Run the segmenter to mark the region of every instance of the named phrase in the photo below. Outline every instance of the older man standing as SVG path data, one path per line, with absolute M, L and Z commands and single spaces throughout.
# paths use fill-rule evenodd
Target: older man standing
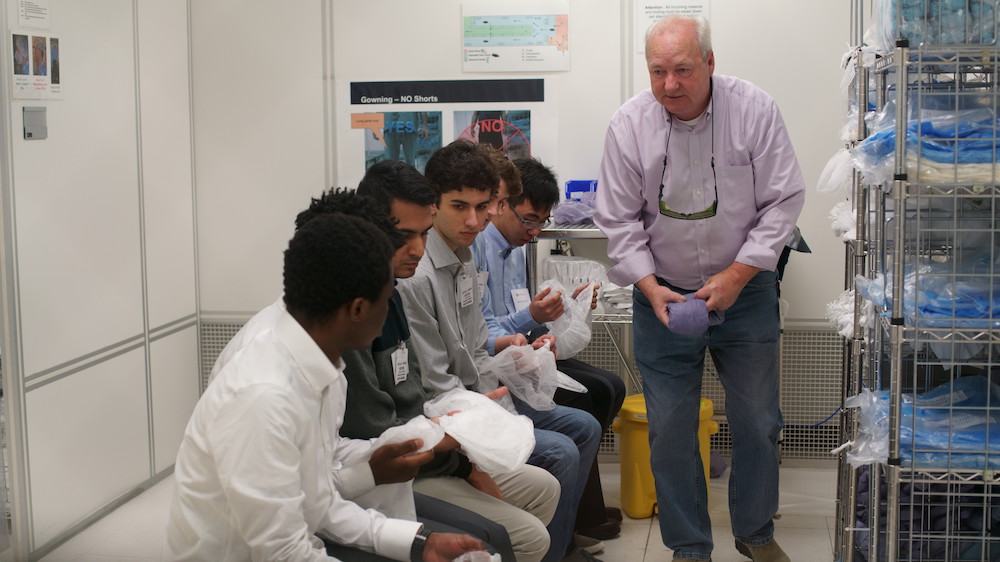
M 615 264 L 608 277 L 620 285 L 634 284 L 634 343 L 648 410 L 652 462 L 663 543 L 674 551 L 674 560 L 710 560 L 713 546 L 703 469 L 698 451 L 697 429 L 705 348 L 709 349 L 726 393 L 726 412 L 733 437 L 733 457 L 729 488 L 732 525 L 738 551 L 756 561 L 785 561 L 789 559 L 774 540 L 773 518 L 778 507 L 778 462 L 777 437 L 783 423 L 778 400 L 778 362 L 779 316 L 775 267 L 804 202 L 804 182 L 782 118 L 772 98 L 748 81 L 714 74 L 715 63 L 708 22 L 702 18 L 671 16 L 654 24 L 646 35 L 646 57 L 651 87 L 629 100 L 611 118 L 602 160 L 595 221 L 609 238 L 609 256 Z M 671 324 L 670 305 L 687 301 L 708 311 L 725 311 L 723 323 L 696 332 Z

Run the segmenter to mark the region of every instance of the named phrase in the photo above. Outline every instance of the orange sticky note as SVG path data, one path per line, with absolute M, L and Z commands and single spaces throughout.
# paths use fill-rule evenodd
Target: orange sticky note
M 377 140 L 384 145 L 385 143 L 382 133 L 384 125 L 384 114 L 380 113 L 356 113 L 351 115 L 351 129 L 370 129 Z

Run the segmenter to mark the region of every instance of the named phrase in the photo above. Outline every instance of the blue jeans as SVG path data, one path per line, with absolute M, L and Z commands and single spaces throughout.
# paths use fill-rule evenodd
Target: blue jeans
M 638 289 L 634 290 L 634 354 L 642 376 L 648 419 L 652 469 L 655 481 L 662 540 L 675 556 L 708 560 L 713 547 L 711 524 L 707 508 L 707 493 L 697 434 L 705 349 L 707 345 L 726 393 L 725 411 L 733 437 L 733 455 L 729 486 L 729 504 L 733 533 L 737 540 L 748 545 L 765 545 L 773 539 L 773 518 L 778 506 L 778 461 L 777 438 L 783 424 L 778 395 L 778 346 L 780 326 L 775 272 L 760 272 L 746 285 L 720 325 L 710 328 L 702 337 L 672 334 L 656 317 L 647 299 Z M 682 294 L 688 291 L 660 282 Z
M 600 444 L 601 434 L 600 424 L 594 416 L 582 410 L 558 405 L 551 411 L 537 411 L 513 396 L 517 411 L 531 419 L 535 427 L 535 446 L 527 462 L 550 472 L 561 483 L 561 493 L 553 519 L 547 527 L 550 535 L 550 548 L 542 562 L 559 561 L 564 557 L 572 539 L 578 509 L 591 466 L 596 456 Z

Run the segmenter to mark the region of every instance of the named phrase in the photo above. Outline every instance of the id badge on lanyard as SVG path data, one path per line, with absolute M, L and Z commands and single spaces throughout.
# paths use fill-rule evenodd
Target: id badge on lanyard
M 391 353 L 391 361 L 396 386 L 405 381 L 408 375 L 408 350 L 404 342 L 399 342 L 396 350 Z

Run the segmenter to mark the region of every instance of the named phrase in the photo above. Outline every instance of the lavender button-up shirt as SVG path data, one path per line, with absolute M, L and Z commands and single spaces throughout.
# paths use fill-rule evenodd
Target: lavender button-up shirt
M 781 115 L 772 98 L 752 83 L 733 77 L 714 75 L 712 100 L 705 114 L 692 126 L 670 116 L 648 89 L 628 100 L 613 116 L 607 132 L 598 185 L 595 222 L 609 238 L 608 252 L 614 266 L 607 275 L 615 284 L 630 285 L 652 273 L 680 288 L 698 290 L 708 278 L 736 262 L 767 270 L 773 270 L 804 203 L 804 181 Z M 673 211 L 692 214 L 710 207 L 718 191 L 718 210 L 714 217 L 688 221 L 659 214 L 660 186 L 665 153 L 669 160 L 663 178 L 663 198 Z M 715 177 L 710 166 L 714 155 Z M 668 127 L 672 127 L 668 146 Z

